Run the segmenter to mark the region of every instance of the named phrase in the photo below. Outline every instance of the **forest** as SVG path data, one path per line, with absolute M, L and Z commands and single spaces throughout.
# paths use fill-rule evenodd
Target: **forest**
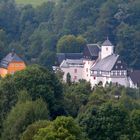
M 82 80 L 77 83 L 72 83 L 71 81 L 63 82 L 61 73 L 54 73 L 51 69 L 55 62 L 56 53 L 82 52 L 84 46 L 88 43 L 97 43 L 101 44 L 108 36 L 115 46 L 115 51 L 122 56 L 129 68 L 140 69 L 140 29 L 140 0 L 58 0 L 56 4 L 55 1 L 49 1 L 38 6 L 34 7 L 31 5 L 17 5 L 14 0 L 0 0 L 0 61 L 10 50 L 15 49 L 16 53 L 22 57 L 28 65 L 25 70 L 17 72 L 13 75 L 8 75 L 4 78 L 0 78 L 0 140 L 140 140 L 140 89 L 132 89 L 117 85 L 107 84 L 104 88 L 101 84 L 91 87 L 90 83 Z
M 140 32 L 139 28 L 140 18 L 140 0 L 74 0 L 60 0 L 56 3 L 52 1 L 48 2 L 36 7 L 32 7 L 32 5 L 18 5 L 12 0 L 0 0 L 0 60 L 8 52 L 13 48 L 25 59 L 28 64 L 36 63 L 49 68 L 55 64 L 55 56 L 57 52 L 81 52 L 81 49 L 76 49 L 77 43 L 79 44 L 88 43 L 96 43 L 101 44 L 108 36 L 109 38 L 115 46 L 115 51 L 120 54 L 122 58 L 127 64 L 131 68 L 136 69 L 140 69 L 140 54 L 139 56 L 140 48 Z M 66 49 L 67 46 L 63 45 L 67 43 L 70 47 L 70 49 Z

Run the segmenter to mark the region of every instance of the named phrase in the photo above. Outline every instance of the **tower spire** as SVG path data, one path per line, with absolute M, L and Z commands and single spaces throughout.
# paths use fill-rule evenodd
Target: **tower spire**
M 109 40 L 109 37 L 107 35 L 107 40 Z
M 113 54 L 114 52 L 114 47 L 110 41 L 107 35 L 107 39 L 103 42 L 101 49 L 101 59 L 102 59 L 108 56 Z

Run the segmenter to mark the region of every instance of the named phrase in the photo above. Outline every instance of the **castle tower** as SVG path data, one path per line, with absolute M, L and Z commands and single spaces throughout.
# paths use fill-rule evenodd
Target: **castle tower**
M 101 47 L 101 59 L 102 59 L 110 55 L 114 54 L 114 47 L 108 38 L 106 39 L 108 40 L 105 40 Z

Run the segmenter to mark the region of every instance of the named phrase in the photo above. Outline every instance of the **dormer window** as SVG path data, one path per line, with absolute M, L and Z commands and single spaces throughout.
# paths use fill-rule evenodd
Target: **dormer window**
M 118 63 L 121 63 L 121 61 L 118 61 Z

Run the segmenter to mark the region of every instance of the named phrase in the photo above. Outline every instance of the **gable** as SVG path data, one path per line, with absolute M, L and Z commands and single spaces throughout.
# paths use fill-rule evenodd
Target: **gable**
M 60 65 L 63 61 L 63 60 L 70 59 L 75 59 L 73 60 L 78 59 L 82 59 L 83 57 L 83 53 L 57 53 L 56 56 L 56 65 Z
M 133 70 L 135 71 L 131 71 L 130 70 L 129 75 L 134 84 L 137 84 L 138 87 L 140 87 L 140 70 Z
M 84 58 L 89 59 L 97 60 L 95 59 L 97 59 L 99 55 L 100 49 L 98 45 L 99 44 L 87 44 L 84 49 L 84 53 L 83 54 Z
M 112 70 L 127 70 L 127 66 L 125 62 L 120 58 L 122 57 L 119 56 Z
M 12 52 L 13 53 L 10 53 L 5 57 L 1 60 L 0 66 L 4 68 L 7 68 L 10 62 L 24 62 L 17 54 Z
M 90 58 L 92 57 L 87 46 L 84 48 L 84 50 L 83 57 L 88 59 L 92 59 Z

